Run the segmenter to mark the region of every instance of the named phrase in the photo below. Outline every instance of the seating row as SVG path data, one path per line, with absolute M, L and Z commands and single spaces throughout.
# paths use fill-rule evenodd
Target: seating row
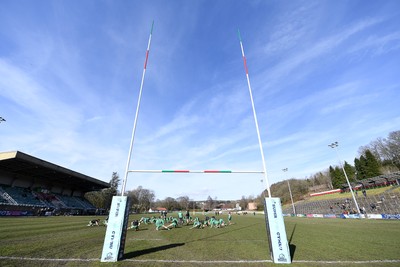
M 311 201 L 301 201 L 294 203 L 296 214 L 332 214 L 351 213 L 357 211 L 356 206 L 352 198 L 335 198 L 335 199 Z M 356 196 L 357 204 L 362 212 L 373 214 L 400 214 L 400 193 L 395 193 L 390 191 L 377 195 L 365 195 L 359 194 Z M 285 205 L 283 208 L 283 213 L 293 213 L 293 209 L 292 205 Z
M 53 193 L 35 192 L 28 188 L 14 187 L 6 186 L 2 185 L 0 188 L 0 205 L 18 205 L 39 207 L 55 209 L 63 209 L 67 208 L 72 209 L 95 209 L 95 207 L 89 202 L 86 199 L 75 196 L 69 196 Z

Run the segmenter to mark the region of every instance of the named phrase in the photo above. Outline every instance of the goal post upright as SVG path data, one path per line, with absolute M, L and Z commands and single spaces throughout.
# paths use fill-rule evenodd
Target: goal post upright
M 129 169 L 132 152 L 135 135 L 138 117 L 140 109 L 141 98 L 143 89 L 145 75 L 146 73 L 148 59 L 150 48 L 152 36 L 153 29 L 154 25 L 154 21 L 153 20 L 147 46 L 145 59 L 141 82 L 140 87 L 137 105 L 132 133 L 131 138 L 126 167 L 123 183 L 121 191 L 121 196 L 123 196 L 125 192 L 128 175 L 128 169 Z
M 239 29 L 238 30 L 238 34 L 244 65 L 248 87 L 253 114 L 258 140 L 260 151 L 263 168 L 264 175 L 264 179 L 266 184 L 266 188 L 268 193 L 268 197 L 271 198 L 270 187 L 270 186 L 267 175 L 266 168 L 265 159 L 262 144 L 257 118 L 256 111 L 253 98 L 250 81 L 247 64 L 247 61 L 245 55 L 242 41 Z
M 268 197 L 264 198 L 265 203 L 264 210 L 266 223 L 266 227 L 269 243 L 271 257 L 274 263 L 280 263 L 291 264 L 291 257 L 289 245 L 287 241 L 286 231 L 282 211 L 280 198 L 275 198 L 271 197 L 270 186 L 267 175 L 265 160 L 260 134 L 256 112 L 252 93 L 246 58 L 245 55 L 242 41 L 239 29 L 238 30 L 238 34 L 246 76 L 247 82 L 253 113 L 258 139 L 264 175 Z
M 124 196 L 126 187 L 128 172 L 133 146 L 140 105 L 147 65 L 151 41 L 154 23 L 153 20 L 148 41 L 144 65 L 140 87 L 136 111 L 128 155 L 125 174 L 121 191 L 121 196 L 113 196 L 109 214 L 107 227 L 104 240 L 101 258 L 101 262 L 116 262 L 123 258 L 129 215 L 129 205 L 130 201 L 128 197 Z

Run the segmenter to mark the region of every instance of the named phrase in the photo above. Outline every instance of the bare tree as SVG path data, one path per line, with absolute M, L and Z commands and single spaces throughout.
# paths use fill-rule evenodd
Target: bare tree
M 161 202 L 162 204 L 166 209 L 171 211 L 172 210 L 176 210 L 178 208 L 178 204 L 176 200 L 175 199 L 171 197 L 168 197 L 166 198 Z
M 242 198 L 239 203 L 239 204 L 242 209 L 242 210 L 246 210 L 248 205 L 249 201 L 245 196 L 242 196 Z
M 214 203 L 215 205 L 213 198 L 212 200 L 211 196 L 208 196 L 205 207 L 204 209 L 208 210 L 212 210 L 214 207 Z
M 190 200 L 188 196 L 182 196 L 180 197 L 179 197 L 175 200 L 178 202 L 181 209 L 185 209 L 185 210 L 189 208 L 189 204 Z
M 387 157 L 387 160 L 391 161 L 394 165 L 400 168 L 400 131 L 390 132 L 387 139 L 384 139 L 387 148 L 385 152 L 385 156 Z
M 142 186 L 138 186 L 138 188 L 128 192 L 128 196 L 129 195 L 131 199 L 132 209 L 133 207 L 136 211 L 141 212 L 148 211 L 150 208 L 155 199 L 155 196 L 154 191 L 147 189 L 143 188 Z
M 369 150 L 376 158 L 382 162 L 384 166 L 389 164 L 396 167 L 400 170 L 400 131 L 393 131 L 395 132 L 390 132 L 387 138 L 378 138 L 374 141 L 370 142 L 370 144 L 359 148 L 359 154 L 365 156 L 366 151 Z

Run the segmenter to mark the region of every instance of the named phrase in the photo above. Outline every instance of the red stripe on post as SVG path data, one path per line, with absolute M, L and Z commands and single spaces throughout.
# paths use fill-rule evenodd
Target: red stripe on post
M 144 65 L 144 69 L 146 69 L 147 65 L 148 58 L 149 52 L 149 50 L 147 50 L 146 53 L 146 57 Z
M 246 58 L 247 57 L 243 56 L 244 63 L 244 67 L 246 72 L 247 75 L 248 73 L 248 71 Z

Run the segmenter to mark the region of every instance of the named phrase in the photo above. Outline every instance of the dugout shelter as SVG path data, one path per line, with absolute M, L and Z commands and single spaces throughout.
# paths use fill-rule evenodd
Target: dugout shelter
M 109 187 L 109 183 L 97 179 L 21 152 L 19 151 L 13 151 L 11 152 L 0 152 L 0 216 L 16 215 L 66 214 L 74 215 L 87 214 L 95 214 L 96 208 L 84 198 L 85 192 L 98 191 Z

